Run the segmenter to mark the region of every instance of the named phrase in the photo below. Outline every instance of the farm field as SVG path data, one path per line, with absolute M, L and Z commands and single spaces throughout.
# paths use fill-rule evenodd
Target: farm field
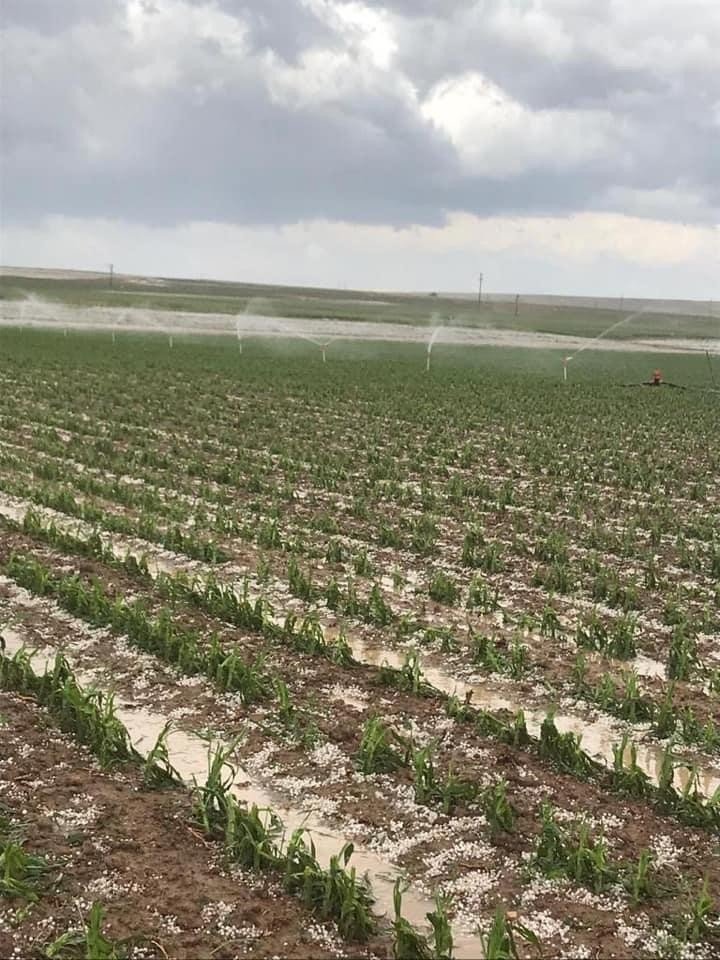
M 436 345 L 428 372 L 423 343 L 335 343 L 323 360 L 313 343 L 255 338 L 164 336 L 4 329 L 0 329 L 0 863 L 0 956 L 197 957 L 666 957 L 711 958 L 720 952 L 720 403 L 705 355 L 588 351 L 572 365 L 566 384 L 558 351 Z M 656 367 L 689 390 L 631 388 Z
M 720 330 L 720 306 L 714 302 L 670 301 L 641 301 L 617 299 L 519 297 L 487 294 L 480 306 L 473 297 L 445 293 L 417 294 L 288 287 L 211 281 L 115 276 L 111 285 L 108 275 L 75 272 L 19 270 L 0 266 L 0 318 L 6 315 L 16 324 L 36 320 L 60 320 L 60 314 L 74 312 L 76 321 L 98 319 L 105 325 L 137 322 L 144 314 L 153 318 L 150 323 L 182 322 L 182 314 L 199 329 L 211 324 L 220 331 L 234 328 L 237 318 L 249 314 L 296 320 L 415 326 L 426 326 L 432 313 L 440 323 L 473 330 L 511 331 L 585 337 L 596 336 L 624 316 L 634 315 L 632 322 L 614 327 L 612 340 L 717 338 Z

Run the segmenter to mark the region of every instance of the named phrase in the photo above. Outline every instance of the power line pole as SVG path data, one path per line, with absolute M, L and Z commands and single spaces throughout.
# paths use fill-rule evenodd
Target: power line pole
M 110 289 L 113 289 L 114 266 L 114 264 L 110 263 L 109 266 L 109 285 Z
M 482 304 L 482 295 L 483 275 L 482 271 L 479 275 L 478 298 L 478 304 Z

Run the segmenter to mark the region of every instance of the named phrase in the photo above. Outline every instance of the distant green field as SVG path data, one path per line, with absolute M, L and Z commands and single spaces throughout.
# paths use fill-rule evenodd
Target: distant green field
M 473 300 L 441 296 L 394 294 L 370 294 L 362 292 L 183 280 L 166 281 L 161 290 L 156 283 L 134 279 L 116 278 L 111 289 L 108 277 L 68 279 L 5 276 L 0 278 L 0 300 L 16 300 L 31 296 L 78 307 L 102 306 L 234 315 L 244 312 L 285 317 L 314 319 L 323 318 L 377 322 L 381 321 L 407 324 L 432 323 L 434 313 L 443 322 L 459 326 L 481 327 L 595 337 L 623 316 L 615 310 L 520 303 L 516 316 L 514 303 L 477 303 Z M 616 339 L 643 337 L 681 337 L 698 338 L 717 337 L 720 331 L 718 317 L 686 316 L 648 313 L 612 330 L 611 336 Z

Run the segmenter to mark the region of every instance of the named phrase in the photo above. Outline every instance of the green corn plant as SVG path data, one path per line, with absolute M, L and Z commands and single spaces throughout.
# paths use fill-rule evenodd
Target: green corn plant
M 374 572 L 374 568 L 368 556 L 367 549 L 363 549 L 356 554 L 352 563 L 355 574 L 362 577 L 368 578 L 372 576 Z
M 82 930 L 72 930 L 60 936 L 45 948 L 44 955 L 49 960 L 122 960 L 129 955 L 132 946 L 138 946 L 137 941 L 111 941 L 103 932 L 104 909 L 100 903 L 94 902 Z
M 556 822 L 552 806 L 544 802 L 541 807 L 541 831 L 538 837 L 531 863 L 544 874 L 551 877 L 564 876 L 568 857 L 568 839 L 565 833 Z
M 556 639 L 562 630 L 560 621 L 556 611 L 552 606 L 546 605 L 543 610 L 541 619 L 540 632 L 542 636 L 548 636 L 552 639 Z
M 490 584 L 476 576 L 470 583 L 466 605 L 468 609 L 477 609 L 484 613 L 491 613 L 499 608 L 499 588 L 497 587 L 493 590 Z
M 673 785 L 675 772 L 674 742 L 671 740 L 667 745 L 663 751 L 660 767 L 658 774 L 658 793 L 662 801 L 669 805 L 674 805 L 677 799 L 677 795 Z
M 313 599 L 315 594 L 310 577 L 301 571 L 299 566 L 295 557 L 291 557 L 288 566 L 288 577 L 289 587 L 292 594 L 304 600 L 309 601 Z
M 510 920 L 507 913 L 499 907 L 495 913 L 491 927 L 487 935 L 481 935 L 482 953 L 483 960 L 520 960 L 516 939 L 516 935 L 526 942 L 539 948 L 540 944 L 538 938 L 530 929 L 519 923 Z
M 573 685 L 574 689 L 579 696 L 586 696 L 589 692 L 589 688 L 586 680 L 588 667 L 587 662 L 587 658 L 581 649 L 579 650 L 574 660 L 571 675 Z
M 674 705 L 675 681 L 672 681 L 667 687 L 666 692 L 655 713 L 652 724 L 652 731 L 655 736 L 664 739 L 671 737 L 675 733 L 677 726 L 677 714 Z
M 614 786 L 621 791 L 635 797 L 647 797 L 652 793 L 650 780 L 648 776 L 637 763 L 637 748 L 635 743 L 629 743 L 629 735 L 625 732 L 620 743 L 612 745 L 613 757 L 612 777 Z M 629 762 L 625 759 L 629 752 Z
M 228 793 L 226 797 L 224 833 L 223 840 L 226 857 L 233 862 L 256 871 L 279 868 L 283 862 L 278 845 L 278 841 L 283 831 L 283 825 L 280 819 L 271 809 L 259 808 L 254 804 L 249 808 L 244 804 L 240 804 L 232 793 Z
M 300 896 L 307 907 L 324 919 L 334 919 L 341 935 L 345 938 L 362 942 L 376 931 L 376 923 L 372 913 L 373 900 L 367 879 L 358 877 L 354 867 L 347 869 L 354 848 L 352 844 L 345 844 L 339 853 L 331 858 L 328 869 L 323 869 L 317 861 L 314 845 L 311 840 L 309 848 L 304 838 L 305 831 L 301 829 L 294 832 L 289 842 L 284 860 L 284 885 L 287 890 Z
M 629 614 L 617 619 L 614 623 L 609 634 L 604 650 L 607 656 L 625 660 L 634 658 L 637 652 L 636 650 L 635 635 L 637 627 L 637 619 Z
M 518 637 L 515 637 L 509 647 L 509 655 L 507 663 L 507 672 L 512 678 L 517 680 L 522 678 L 526 674 L 529 667 L 529 652 L 528 647 L 521 642 Z
M 377 626 L 386 626 L 393 622 L 395 618 L 393 610 L 386 602 L 378 585 L 374 584 L 370 592 L 366 606 L 365 617 L 366 621 Z
M 539 748 L 540 755 L 555 762 L 560 769 L 573 774 L 581 779 L 587 779 L 602 767 L 581 749 L 581 738 L 572 732 L 560 733 L 555 724 L 553 714 L 549 713 L 544 719 L 541 725 Z
M 532 739 L 528 731 L 524 712 L 521 708 L 517 713 L 513 719 L 512 725 L 509 729 L 504 739 L 513 746 L 517 748 L 522 748 L 527 747 L 531 744 Z
M 432 757 L 433 749 L 431 745 L 412 751 L 412 762 L 414 781 L 415 802 L 424 805 L 429 805 L 438 795 L 438 786 Z
M 517 813 L 507 796 L 507 784 L 505 780 L 500 780 L 483 791 L 481 795 L 481 804 L 483 812 L 487 820 L 493 835 L 497 835 L 503 832 L 512 833 L 514 830 Z
M 277 519 L 273 520 L 266 520 L 262 522 L 258 528 L 257 535 L 257 544 L 265 550 L 282 550 L 283 546 L 283 541 L 278 524 Z
M 498 573 L 503 571 L 505 565 L 501 549 L 497 543 L 491 543 L 486 545 L 484 549 L 477 554 L 475 566 L 490 574 Z
M 338 634 L 334 640 L 326 645 L 325 653 L 332 662 L 340 666 L 347 667 L 356 663 L 346 637 L 342 632 Z
M 294 730 L 297 724 L 297 712 L 290 700 L 289 691 L 286 684 L 279 678 L 275 678 L 274 683 L 274 687 L 278 703 L 278 710 L 280 719 L 283 725 Z
M 447 815 L 452 814 L 458 805 L 471 803 L 476 798 L 478 791 L 478 786 L 474 783 L 463 779 L 455 774 L 451 767 L 444 779 L 438 783 L 438 796 L 442 812 Z
M 474 708 L 471 707 L 470 702 L 473 691 L 469 691 L 466 695 L 465 700 L 461 702 L 457 695 L 453 694 L 448 697 L 445 703 L 445 711 L 447 716 L 460 722 L 466 722 L 470 721 L 474 718 L 475 714 Z
M 363 728 L 362 736 L 357 756 L 357 767 L 364 774 L 391 772 L 405 765 L 406 761 L 398 748 L 408 748 L 395 733 L 387 728 L 379 717 L 375 716 L 368 719 Z
M 491 672 L 502 672 L 505 665 L 505 660 L 502 654 L 496 646 L 494 638 L 486 635 L 476 634 L 470 631 L 471 645 L 471 655 L 474 664 L 480 666 Z
M 619 704 L 619 710 L 620 716 L 632 722 L 651 720 L 655 713 L 654 703 L 641 694 L 639 686 L 639 677 L 635 670 L 625 671 L 623 678 L 622 698 Z
M 608 640 L 608 631 L 596 610 L 593 610 L 584 623 L 578 625 L 576 632 L 575 639 L 577 645 L 583 647 L 593 650 L 601 651 L 606 648 Z
M 461 562 L 463 566 L 471 568 L 480 566 L 480 550 L 485 544 L 485 540 L 481 531 L 475 527 L 471 527 L 465 533 L 463 541 L 461 556 Z
M 668 678 L 675 680 L 688 680 L 699 664 L 697 652 L 697 645 L 695 639 L 691 635 L 686 624 L 682 623 L 674 628 L 670 644 L 666 669 Z
M 586 823 L 579 824 L 576 837 L 556 822 L 552 806 L 543 803 L 541 810 L 541 832 L 536 842 L 531 864 L 549 877 L 566 877 L 591 888 L 596 893 L 601 892 L 618 881 L 618 869 L 608 861 L 606 844 L 603 837 L 593 838 Z
M 709 883 L 706 877 L 699 892 L 695 898 L 691 899 L 687 913 L 681 916 L 676 923 L 677 934 L 682 943 L 697 943 L 710 933 L 710 924 L 715 913 L 714 908 L 714 902 L 709 892 Z
M 318 875 L 317 889 L 312 898 L 312 905 L 322 919 L 333 919 L 337 924 L 340 934 L 348 939 L 363 942 L 377 929 L 372 913 L 373 898 L 367 878 L 358 878 L 355 866 L 347 869 L 354 847 L 352 843 L 346 843 L 338 854 L 330 858 L 329 868 Z
M 325 559 L 328 563 L 337 564 L 343 563 L 345 559 L 345 551 L 341 542 L 334 539 L 329 541 L 325 555 Z
M 404 891 L 402 887 L 402 880 L 397 878 L 394 885 L 393 894 L 394 919 L 392 924 L 393 944 L 393 954 L 394 960 L 433 960 L 433 953 L 427 937 L 423 935 L 406 919 L 402 915 L 402 896 Z
M 431 580 L 428 587 L 428 593 L 431 599 L 440 604 L 452 606 L 457 602 L 460 592 L 455 580 L 448 574 L 440 570 Z
M 454 942 L 449 917 L 449 913 L 452 907 L 452 896 L 438 893 L 435 896 L 435 909 L 425 915 L 432 929 L 433 947 L 433 960 L 453 960 L 453 954 Z
M 630 896 L 633 904 L 637 904 L 643 900 L 651 899 L 656 894 L 656 886 L 653 875 L 654 871 L 654 856 L 649 850 L 642 850 L 634 868 L 627 872 L 623 880 L 624 885 Z
M 236 771 L 229 759 L 233 754 L 239 742 L 239 737 L 225 745 L 208 740 L 208 770 L 205 782 L 201 785 L 195 782 L 193 788 L 193 818 L 210 837 L 224 837 L 227 820 L 227 812 Z
M 595 893 L 599 893 L 616 883 L 618 876 L 618 869 L 608 861 L 607 845 L 603 837 L 593 838 L 587 825 L 583 823 L 578 827 L 578 834 L 573 845 L 568 847 L 567 875 L 576 882 L 583 884 L 591 888 Z
M 50 869 L 46 858 L 27 852 L 20 837 L 13 838 L 12 834 L 4 832 L 0 826 L 0 894 L 6 899 L 20 899 L 30 902 L 36 902 L 39 897 L 39 890 Z
M 244 662 L 238 654 L 233 651 L 226 655 L 216 667 L 212 678 L 221 690 L 226 691 L 239 692 L 243 705 L 246 706 L 269 697 L 272 686 L 271 678 L 264 672 L 265 657 L 262 653 L 251 663 Z
M 328 583 L 324 591 L 324 599 L 329 609 L 336 610 L 339 608 L 342 598 L 342 594 L 339 586 L 334 576 Z
M 181 786 L 183 782 L 179 773 L 171 763 L 167 745 L 167 740 L 173 721 L 168 721 L 159 734 L 153 747 L 144 760 L 142 766 L 143 786 L 147 789 L 153 790 L 168 787 L 174 787 Z
M 417 650 L 410 650 L 407 655 L 403 667 L 399 669 L 391 667 L 386 661 L 380 666 L 380 679 L 383 684 L 397 687 L 398 689 L 416 694 L 424 693 L 430 689 L 424 678 L 420 663 L 420 657 Z

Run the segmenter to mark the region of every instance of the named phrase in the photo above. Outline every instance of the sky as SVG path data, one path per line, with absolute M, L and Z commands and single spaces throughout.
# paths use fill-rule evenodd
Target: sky
M 111 261 L 117 272 L 390 290 L 473 291 L 482 272 L 486 291 L 720 299 L 720 2 L 714 0 L 247 0 L 2 0 L 0 7 L 1 153 L 0 263 L 104 270 Z

